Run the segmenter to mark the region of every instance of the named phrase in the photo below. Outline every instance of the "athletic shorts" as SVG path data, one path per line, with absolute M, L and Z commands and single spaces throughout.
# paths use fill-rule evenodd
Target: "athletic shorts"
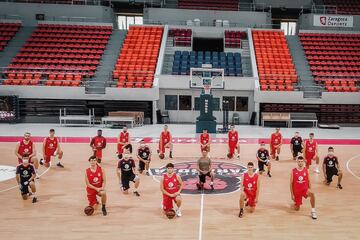
M 50 163 L 51 159 L 51 157 L 55 156 L 56 155 L 56 151 L 52 151 L 54 152 L 49 152 L 45 153 L 44 157 L 43 155 L 45 163 Z
M 177 201 L 176 200 L 176 197 L 170 197 L 164 194 L 163 195 L 163 209 L 164 211 L 168 211 L 172 209 L 173 209 L 173 202 Z
M 236 154 L 235 153 L 235 151 L 237 147 L 237 143 L 233 143 L 231 142 L 228 144 L 229 148 L 229 153 L 232 155 Z
M 86 189 L 87 191 L 87 196 L 89 204 L 89 206 L 93 206 L 97 204 L 98 203 L 97 198 L 98 195 L 99 197 L 99 192 L 98 192 L 95 190 L 87 187 Z
M 306 166 L 309 167 L 312 163 L 312 161 L 316 155 L 315 152 L 313 153 L 307 153 L 305 154 Z
M 293 151 L 293 157 L 296 158 L 299 154 L 300 152 L 301 154 L 302 148 L 295 148 L 294 146 Z
M 256 192 L 248 191 L 244 190 L 245 195 L 247 200 L 248 206 L 253 207 L 257 206 L 256 205 L 255 201 L 256 197 Z
M 21 194 L 21 195 L 25 195 L 29 193 L 30 182 L 29 181 L 27 185 L 24 184 L 24 182 L 20 182 L 21 190 L 20 188 Z M 32 182 L 34 182 L 33 180 Z
M 139 161 L 139 169 L 140 171 L 144 171 L 145 169 L 145 163 L 143 161 Z M 147 161 L 149 160 L 145 159 L 143 160 Z
M 202 146 L 201 144 L 201 152 L 206 151 L 206 152 L 210 152 L 210 146 Z
M 270 151 L 271 149 L 270 154 L 274 159 L 275 155 L 275 151 L 277 154 L 280 154 L 280 147 L 276 148 L 274 145 L 270 145 Z
M 269 165 L 269 161 L 265 162 L 267 163 L 260 161 L 258 161 L 258 165 L 259 171 L 264 171 L 264 166 L 268 166 Z
M 165 145 L 168 143 L 160 145 L 160 142 L 159 144 L 159 152 L 161 153 L 165 153 L 165 149 L 167 148 L 171 148 L 169 146 L 165 147 Z
M 335 167 L 334 169 L 326 169 L 326 171 L 327 183 L 331 183 L 332 181 L 333 176 L 338 176 L 338 171 Z
M 95 149 L 94 151 L 94 155 L 97 157 L 95 158 L 102 159 L 102 149 Z
M 296 192 L 294 190 L 294 199 L 295 205 L 299 207 L 301 204 L 302 206 L 302 198 L 305 198 L 306 200 L 307 196 L 308 188 L 304 188 L 306 189 L 302 189 Z
M 122 175 L 121 177 L 122 187 L 124 191 L 128 190 L 130 187 L 130 181 L 135 182 L 137 177 L 135 174 L 131 174 L 133 175 L 125 176 L 127 175 Z
M 201 183 L 205 183 L 206 181 L 206 176 L 211 177 L 211 173 L 209 172 L 205 174 L 199 174 L 199 179 Z

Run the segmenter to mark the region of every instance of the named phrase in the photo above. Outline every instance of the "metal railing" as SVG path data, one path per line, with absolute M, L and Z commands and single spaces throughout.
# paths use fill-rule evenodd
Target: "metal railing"
M 110 6 L 111 2 L 111 0 L 106 1 L 102 0 L 0 0 L 0 2 L 5 2 L 24 3 L 28 3 L 47 4 L 62 4 L 81 5 L 95 5 Z

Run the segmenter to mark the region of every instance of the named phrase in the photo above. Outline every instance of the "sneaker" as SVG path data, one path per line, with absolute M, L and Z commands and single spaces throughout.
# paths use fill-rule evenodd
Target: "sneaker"
M 337 188 L 342 189 L 343 189 L 342 185 L 340 183 L 339 185 L 338 183 Z
M 238 154 L 237 157 L 237 159 L 240 159 L 240 154 Z
M 64 168 L 64 165 L 63 165 L 59 162 L 55 165 L 61 168 Z
M 211 187 L 211 191 L 214 191 L 215 190 L 213 184 L 211 184 L 210 187 Z
M 196 183 L 197 188 L 200 192 L 201 188 L 201 187 L 200 183 Z
M 177 217 L 181 217 L 182 215 L 181 211 L 179 210 L 181 209 L 177 209 L 176 211 L 176 215 Z
M 44 165 L 44 159 L 40 159 L 39 163 L 41 164 L 39 165 Z
M 279 157 L 277 155 L 276 157 L 276 161 L 279 161 Z
M 172 153 L 173 152 L 170 152 L 169 157 L 170 158 L 172 159 L 173 158 Z
M 272 176 L 269 172 L 267 173 L 268 177 L 270 177 L 271 179 Z
M 107 211 L 105 207 L 102 207 L 102 211 L 104 217 L 105 216 L 107 215 Z
M 38 197 L 34 197 L 32 200 L 32 203 L 36 203 L 38 201 L 37 198 Z
M 238 217 L 241 218 L 242 218 L 244 214 L 244 210 L 242 209 L 240 209 Z
M 150 176 L 149 172 L 146 172 L 146 175 L 149 176 Z
M 136 191 L 134 191 L 134 195 L 138 197 L 140 197 L 140 194 Z
M 317 219 L 317 215 L 316 212 L 311 212 L 311 215 L 312 219 L 316 220 Z

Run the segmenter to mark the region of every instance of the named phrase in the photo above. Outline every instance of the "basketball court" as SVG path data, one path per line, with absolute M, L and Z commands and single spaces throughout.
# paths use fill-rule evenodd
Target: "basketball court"
M 2 125 L 0 150 L 2 154 L 0 165 L 7 166 L 15 166 L 16 160 L 14 153 L 15 144 L 21 132 L 30 131 L 36 144 L 38 155 L 41 148 L 40 137 L 44 137 L 50 127 L 54 127 L 62 142 L 64 170 L 53 166 L 48 170 L 40 166 L 41 179 L 36 181 L 39 202 L 35 204 L 22 200 L 14 177 L 0 182 L 1 220 L 0 229 L 3 239 L 20 239 L 26 233 L 37 239 L 47 239 L 51 237 L 58 239 L 184 239 L 236 239 L 240 236 L 249 239 L 338 239 L 339 234 L 344 239 L 357 239 L 360 232 L 358 204 L 360 197 L 357 193 L 360 191 L 360 140 L 356 138 L 358 129 L 345 128 L 333 131 L 317 129 L 281 129 L 285 140 L 292 137 L 293 132 L 299 130 L 304 138 L 313 130 L 320 144 L 319 153 L 321 160 L 325 156 L 328 145 L 334 147 L 344 174 L 342 190 L 336 189 L 336 180 L 329 186 L 323 185 L 323 173 L 316 174 L 311 171 L 312 188 L 316 195 L 316 206 L 319 220 L 312 220 L 310 216 L 310 202 L 305 200 L 300 212 L 296 212 L 290 208 L 292 203 L 289 190 L 289 181 L 290 171 L 296 164 L 290 157 L 289 144 L 283 144 L 279 162 L 273 162 L 272 178 L 262 175 L 259 201 L 255 213 L 251 214 L 246 211 L 243 219 L 238 218 L 239 178 L 248 161 L 256 162 L 255 156 L 259 141 L 268 137 L 273 129 L 242 126 L 237 127 L 241 140 L 241 160 L 225 160 L 227 146 L 224 142 L 226 135 L 212 135 L 211 157 L 216 169 L 215 192 L 205 190 L 204 195 L 196 190 L 195 183 L 197 177 L 191 169 L 200 155 L 199 145 L 192 125 L 168 125 L 174 137 L 174 159 L 160 160 L 156 154 L 157 138 L 163 126 L 157 125 L 130 130 L 133 145 L 137 148 L 139 139 L 144 137 L 151 147 L 153 154 L 151 165 L 151 176 L 142 175 L 139 189 L 140 197 L 134 196 L 131 190 L 129 195 L 124 195 L 121 191 L 115 170 L 117 164 L 115 138 L 120 130 L 112 129 L 102 129 L 109 142 L 104 154 L 103 166 L 107 174 L 108 214 L 105 218 L 98 208 L 93 216 L 86 216 L 83 211 L 87 203 L 84 179 L 85 169 L 89 166 L 87 159 L 91 154 L 91 149 L 88 144 L 91 136 L 95 134 L 97 128 L 60 128 L 56 126 L 22 124 L 20 125 Z M 162 197 L 158 182 L 162 167 L 170 161 L 174 163 L 177 170 L 185 180 L 182 210 L 184 216 L 170 220 L 163 215 L 161 208 Z M 79 136 L 72 136 L 75 129 Z M 2 168 L 3 173 L 12 170 Z

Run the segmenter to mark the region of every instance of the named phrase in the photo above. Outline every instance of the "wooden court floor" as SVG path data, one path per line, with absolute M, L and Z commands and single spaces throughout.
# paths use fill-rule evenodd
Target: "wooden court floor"
M 160 208 L 161 196 L 158 183 L 150 176 L 142 175 L 139 191 L 142 197 L 122 194 L 115 172 L 117 161 L 115 157 L 115 144 L 109 144 L 105 152 L 103 166 L 107 172 L 108 216 L 103 217 L 98 210 L 95 215 L 88 217 L 84 215 L 83 210 L 87 203 L 84 180 L 84 171 L 88 166 L 87 159 L 91 152 L 88 144 L 63 144 L 65 169 L 52 168 L 37 181 L 39 203 L 33 204 L 22 200 L 18 189 L 5 190 L 15 185 L 15 179 L 0 182 L 0 239 L 157 239 L 302 239 L 360 239 L 360 146 L 334 146 L 336 154 L 339 158 L 344 175 L 343 190 L 336 189 L 334 182 L 330 187 L 323 184 L 323 175 L 310 174 L 316 198 L 318 220 L 312 220 L 309 215 L 310 211 L 310 202 L 306 200 L 299 213 L 290 209 L 291 201 L 289 190 L 289 182 L 290 170 L 296 165 L 290 158 L 289 146 L 284 144 L 279 162 L 273 162 L 272 178 L 261 176 L 261 190 L 256 211 L 252 214 L 245 213 L 244 219 L 237 218 L 239 192 L 221 195 L 183 195 L 182 217 L 170 221 L 164 217 Z M 198 144 L 178 144 L 173 147 L 175 157 L 171 162 L 196 161 L 200 154 Z M 17 162 L 13 154 L 15 143 L 0 143 L 1 156 L 0 165 L 13 165 Z M 241 159 L 231 162 L 245 165 L 249 161 L 253 161 L 258 145 L 242 145 Z M 214 160 L 225 161 L 226 144 L 213 144 L 211 156 Z M 165 165 L 169 160 L 160 160 L 155 156 L 150 167 L 159 167 Z M 328 146 L 322 145 L 320 149 L 320 157 L 324 156 Z M 156 145 L 151 145 L 153 153 Z M 40 167 L 40 172 L 44 171 L 44 167 Z M 40 145 L 36 144 L 39 152 Z

